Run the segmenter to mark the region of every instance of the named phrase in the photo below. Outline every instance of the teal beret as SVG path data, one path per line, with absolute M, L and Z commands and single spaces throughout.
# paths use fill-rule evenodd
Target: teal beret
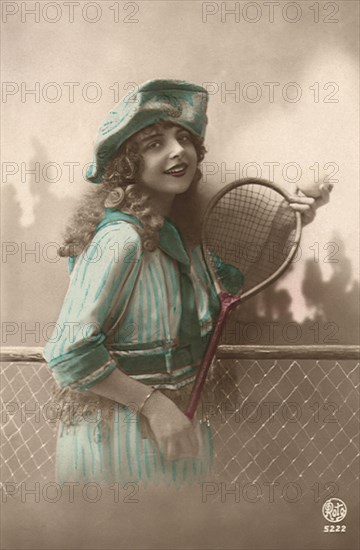
M 144 128 L 161 121 L 169 121 L 184 127 L 199 137 L 204 137 L 207 121 L 206 113 L 208 98 L 208 92 L 201 86 L 184 81 L 176 80 L 151 80 L 141 85 L 133 95 L 127 94 L 114 108 L 108 115 L 101 125 L 97 137 L 95 145 L 95 161 L 88 167 L 86 176 L 88 180 L 94 183 L 101 183 L 101 179 L 105 165 L 128 138 Z

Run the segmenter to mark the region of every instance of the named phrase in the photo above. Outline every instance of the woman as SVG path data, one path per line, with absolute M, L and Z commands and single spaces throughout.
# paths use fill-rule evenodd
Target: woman
M 204 156 L 203 140 L 207 121 L 206 114 L 208 94 L 202 87 L 182 81 L 154 80 L 141 85 L 133 97 L 123 99 L 102 124 L 97 141 L 95 162 L 88 171 L 88 179 L 99 186 L 78 210 L 60 253 L 70 257 L 71 280 L 54 334 L 46 345 L 44 355 L 60 388 L 55 393 L 61 407 L 56 463 L 58 481 L 158 482 L 178 485 L 204 480 L 211 470 L 213 459 L 212 437 L 209 425 L 198 416 L 192 423 L 183 413 L 199 365 L 218 313 L 219 305 L 214 287 L 203 261 L 195 225 L 182 224 L 182 233 L 172 221 L 178 198 L 188 196 L 201 177 L 199 165 Z M 223 278 L 231 277 L 231 286 L 242 284 L 242 274 L 221 265 Z M 299 198 L 298 209 L 310 212 L 314 199 Z M 177 219 L 182 220 L 189 212 L 184 209 Z

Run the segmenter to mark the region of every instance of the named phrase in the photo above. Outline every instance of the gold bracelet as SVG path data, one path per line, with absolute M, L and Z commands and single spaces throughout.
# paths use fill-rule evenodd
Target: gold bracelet
M 141 414 L 144 407 L 146 403 L 154 392 L 158 390 L 156 389 L 158 388 L 152 387 L 150 392 L 147 394 L 142 403 L 139 407 L 138 412 L 138 414 Z

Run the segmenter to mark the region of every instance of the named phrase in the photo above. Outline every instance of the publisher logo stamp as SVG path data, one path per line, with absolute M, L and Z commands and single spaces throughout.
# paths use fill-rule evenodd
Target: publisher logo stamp
M 322 510 L 323 515 L 326 520 L 332 523 L 338 523 L 343 520 L 346 516 L 347 512 L 347 508 L 345 503 L 341 499 L 337 498 L 329 498 L 324 504 Z
M 347 514 L 347 507 L 345 503 L 341 499 L 337 498 L 329 498 L 324 504 L 322 508 L 322 512 L 323 516 L 331 525 L 324 525 L 324 533 L 342 533 L 346 532 L 346 525 L 339 525 L 345 518 Z

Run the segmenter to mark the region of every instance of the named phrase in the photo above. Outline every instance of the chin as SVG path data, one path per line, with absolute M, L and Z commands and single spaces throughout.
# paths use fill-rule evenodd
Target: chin
M 173 191 L 176 195 L 185 193 L 185 192 L 189 190 L 191 186 L 191 181 L 189 184 L 179 185 L 176 190 L 173 190 Z
M 183 193 L 190 189 L 191 185 L 192 186 L 195 175 L 192 175 L 194 176 L 190 179 L 185 180 L 187 181 L 178 181 L 176 186 L 176 181 L 174 187 L 175 187 L 179 190 L 177 191 L 173 191 L 176 193 Z

